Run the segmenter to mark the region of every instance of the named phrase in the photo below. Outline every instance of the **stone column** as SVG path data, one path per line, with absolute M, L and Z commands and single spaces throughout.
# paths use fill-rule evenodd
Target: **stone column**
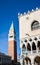
M 26 45 L 26 54 L 27 52 L 27 43 Z
M 31 62 L 31 64 L 34 65 L 34 59 L 32 57 Z
M 36 45 L 37 49 L 37 54 L 38 52 L 38 46 L 37 48 L 38 41 Z
M 31 44 L 31 55 L 32 53 L 32 42 Z
M 37 41 L 36 44 L 36 53 L 38 53 L 37 46 Z

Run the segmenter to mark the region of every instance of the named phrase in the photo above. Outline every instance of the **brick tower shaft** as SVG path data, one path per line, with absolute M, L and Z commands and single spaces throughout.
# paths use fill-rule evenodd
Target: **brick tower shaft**
M 17 47 L 16 38 L 16 34 L 14 28 L 13 21 L 9 31 L 8 38 L 8 55 L 11 56 L 13 61 L 17 61 Z

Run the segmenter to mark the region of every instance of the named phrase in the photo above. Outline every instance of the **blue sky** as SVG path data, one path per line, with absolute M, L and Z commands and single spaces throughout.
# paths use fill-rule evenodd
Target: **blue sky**
M 23 15 L 23 13 L 28 11 L 29 9 L 31 12 L 32 9 L 36 9 L 36 7 L 40 8 L 40 0 L 0 0 L 0 52 L 6 53 L 7 55 L 8 51 L 8 32 L 10 28 L 11 22 L 12 24 L 12 19 L 15 27 L 17 40 L 17 53 L 19 54 L 20 53 L 20 49 L 19 36 L 19 27 L 18 23 L 19 25 L 18 16 L 18 12 L 22 13 Z

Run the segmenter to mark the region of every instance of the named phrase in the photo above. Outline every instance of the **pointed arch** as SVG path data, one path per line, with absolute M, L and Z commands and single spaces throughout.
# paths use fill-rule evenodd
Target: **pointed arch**
M 24 45 L 23 43 L 22 48 L 25 48 L 25 44 Z
M 25 59 L 27 65 L 29 61 L 29 63 L 31 65 L 31 59 L 30 58 L 26 56 Z
M 24 43 L 22 46 L 22 48 L 23 54 L 25 50 L 26 52 L 26 47 Z
M 34 65 L 35 63 L 39 65 L 40 65 L 40 56 L 36 56 L 34 59 Z
M 39 40 L 37 44 L 38 50 L 40 50 L 40 42 Z
M 36 50 L 36 46 L 34 42 L 32 44 L 32 50 Z
M 27 50 L 30 51 L 31 51 L 31 47 L 29 42 L 27 45 Z

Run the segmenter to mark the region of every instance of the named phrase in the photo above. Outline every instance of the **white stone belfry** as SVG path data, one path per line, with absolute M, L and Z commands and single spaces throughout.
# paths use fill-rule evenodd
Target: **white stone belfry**
M 13 40 L 14 39 L 15 41 L 15 31 L 13 21 L 12 22 L 9 32 L 8 36 L 8 40 Z

